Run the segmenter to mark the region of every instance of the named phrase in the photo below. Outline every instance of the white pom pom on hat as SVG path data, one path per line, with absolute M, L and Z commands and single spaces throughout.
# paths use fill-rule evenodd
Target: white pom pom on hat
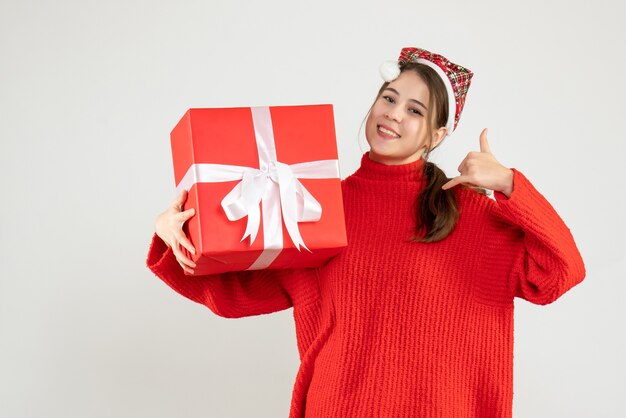
M 398 77 L 400 73 L 400 69 L 399 65 L 397 61 L 385 61 L 380 65 L 379 70 L 382 77 L 384 81 L 389 82 L 393 81 Z

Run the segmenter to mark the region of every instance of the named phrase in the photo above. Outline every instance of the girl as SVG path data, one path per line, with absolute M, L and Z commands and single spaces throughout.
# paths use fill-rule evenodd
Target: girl
M 550 304 L 585 277 L 585 267 L 570 231 L 553 208 L 518 169 L 501 166 L 489 149 L 486 129 L 480 134 L 480 152 L 470 152 L 459 166 L 459 177 L 450 179 L 428 159 L 430 152 L 456 128 L 473 73 L 437 54 L 418 48 L 403 48 L 397 62 L 380 67 L 384 80 L 366 120 L 366 137 L 371 149 L 362 156 L 360 168 L 342 182 L 349 247 L 320 268 L 234 272 L 208 276 L 186 276 L 182 270 L 192 272 L 195 264 L 182 253 L 181 246 L 195 252 L 181 227 L 194 214 L 194 210 L 181 211 L 187 195 L 184 191 L 157 220 L 146 264 L 155 274 L 183 296 L 205 305 L 218 315 L 231 318 L 271 313 L 293 307 L 298 347 L 301 363 L 293 390 L 290 417 L 477 417 L 510 417 L 512 413 L 514 297 L 538 304 Z M 493 200 L 482 189 L 494 190 Z

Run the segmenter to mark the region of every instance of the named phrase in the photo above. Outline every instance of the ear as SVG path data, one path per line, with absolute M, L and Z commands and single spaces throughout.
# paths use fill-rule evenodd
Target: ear
M 446 136 L 447 130 L 448 129 L 444 127 L 440 127 L 437 131 L 433 133 L 431 150 L 437 147 Z

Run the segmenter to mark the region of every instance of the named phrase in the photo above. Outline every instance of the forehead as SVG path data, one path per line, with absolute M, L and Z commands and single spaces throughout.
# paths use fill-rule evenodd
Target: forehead
M 415 99 L 425 103 L 429 101 L 429 91 L 427 86 L 423 79 L 419 75 L 414 72 L 409 70 L 410 71 L 403 71 L 396 79 L 389 83 L 388 87 L 390 87 L 398 91 L 400 96 L 404 96 L 408 99 Z

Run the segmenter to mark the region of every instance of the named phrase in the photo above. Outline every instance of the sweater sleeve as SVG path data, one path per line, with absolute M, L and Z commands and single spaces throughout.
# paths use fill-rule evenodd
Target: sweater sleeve
M 514 296 L 520 297 L 532 303 L 544 305 L 554 301 L 571 288 L 583 280 L 586 274 L 584 263 L 569 229 L 548 201 L 541 195 L 521 172 L 513 168 L 514 176 L 513 181 L 514 185 L 513 190 L 509 197 L 500 192 L 493 193 L 496 203 L 496 215 L 517 230 L 517 244 L 513 258 L 513 264 L 509 271 L 510 286 L 514 291 Z
M 217 315 L 227 318 L 235 318 L 265 314 L 288 309 L 296 303 L 307 303 L 319 296 L 316 269 L 273 269 L 224 273 L 212 275 L 191 276 L 186 274 L 178 263 L 172 250 L 155 232 L 150 245 L 146 262 L 148 268 L 176 292 L 193 301 L 206 306 Z

